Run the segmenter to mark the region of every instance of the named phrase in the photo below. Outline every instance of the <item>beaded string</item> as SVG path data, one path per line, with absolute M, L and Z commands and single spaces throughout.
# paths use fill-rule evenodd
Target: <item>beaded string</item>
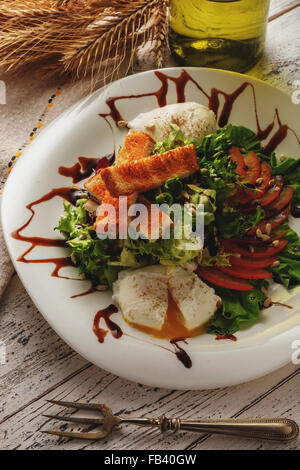
M 17 153 L 11 158 L 8 164 L 8 176 L 12 170 L 13 167 L 17 160 L 20 158 L 24 151 L 31 143 L 35 138 L 37 134 L 44 124 L 48 114 L 50 111 L 56 98 L 61 94 L 61 87 L 59 87 L 55 93 L 51 95 L 50 99 L 49 99 L 46 107 L 40 117 L 36 125 L 33 129 L 29 136 L 28 140 L 19 148 Z M 4 178 L 0 184 L 1 189 L 5 183 L 6 178 Z M 0 194 L 2 192 L 0 189 Z

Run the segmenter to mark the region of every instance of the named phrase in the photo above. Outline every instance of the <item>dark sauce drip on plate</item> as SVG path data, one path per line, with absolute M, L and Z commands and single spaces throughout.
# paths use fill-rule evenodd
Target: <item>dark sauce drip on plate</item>
M 117 339 L 121 338 L 123 335 L 122 329 L 114 322 L 110 319 L 111 315 L 118 312 L 118 308 L 112 304 L 108 306 L 108 307 L 98 311 L 94 318 L 93 327 L 93 332 L 97 337 L 99 342 L 103 344 L 108 331 L 104 329 L 100 328 L 100 324 L 102 317 L 105 322 L 107 327 L 110 331 L 113 337 Z
M 105 308 L 98 311 L 94 318 L 93 325 L 93 331 L 97 338 L 100 343 L 104 343 L 108 331 L 110 331 L 113 337 L 117 339 L 121 338 L 124 335 L 128 336 L 123 332 L 121 328 L 116 322 L 111 320 L 111 316 L 119 311 L 117 307 L 113 304 L 111 304 Z M 179 361 L 187 368 L 192 368 L 192 361 L 188 354 L 178 343 L 183 342 L 188 345 L 186 338 L 176 338 L 171 340 L 170 339 L 170 344 L 174 347 L 174 351 L 167 348 L 158 344 L 153 343 L 153 345 L 161 348 L 175 354 Z M 102 318 L 105 322 L 108 330 L 101 328 L 100 324 Z
M 269 306 L 281 306 L 286 308 L 293 309 L 293 307 L 289 305 L 279 302 L 271 302 L 271 305 Z
M 70 297 L 72 299 L 81 297 L 86 296 L 93 293 L 98 292 L 98 291 L 95 287 L 92 281 L 91 282 L 92 284 L 90 288 L 87 290 L 79 294 L 74 295 Z
M 43 259 L 28 259 L 27 256 L 36 246 L 51 247 L 66 247 L 66 243 L 64 239 L 52 238 L 36 237 L 23 235 L 20 233 L 30 225 L 35 215 L 33 207 L 50 200 L 57 196 L 62 198 L 74 205 L 78 197 L 79 191 L 72 188 L 62 187 L 60 188 L 55 188 L 39 199 L 27 205 L 26 207 L 32 214 L 25 224 L 11 234 L 12 237 L 17 240 L 29 243 L 31 245 L 17 260 L 21 262 L 29 264 L 38 263 L 45 263 L 54 264 L 55 268 L 51 274 L 52 277 L 67 279 L 73 279 L 59 274 L 60 270 L 65 267 L 73 266 L 72 260 L 68 257 Z
M 217 335 L 215 339 L 218 340 L 230 340 L 235 342 L 237 341 L 237 337 L 231 334 L 227 334 L 229 335 Z
M 94 174 L 98 173 L 103 169 L 109 166 L 113 163 L 116 155 L 112 153 L 108 155 L 100 158 L 95 158 L 79 157 L 77 162 L 71 167 L 67 167 L 61 166 L 58 170 L 59 174 L 66 177 L 71 177 L 73 184 L 78 183 L 90 177 Z
M 178 344 L 179 342 L 183 342 L 187 345 L 187 342 L 185 338 L 175 338 L 170 341 L 171 345 L 173 346 L 175 350 L 175 354 L 179 361 L 187 368 L 191 368 L 192 366 L 192 361 L 190 357 L 186 351 L 180 346 Z

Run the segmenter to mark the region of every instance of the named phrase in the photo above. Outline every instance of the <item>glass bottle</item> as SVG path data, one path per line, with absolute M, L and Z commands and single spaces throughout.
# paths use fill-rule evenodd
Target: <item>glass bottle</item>
M 264 49 L 270 0 L 170 0 L 170 43 L 173 54 L 180 65 L 201 66 L 226 69 L 240 72 L 244 72 L 256 63 Z

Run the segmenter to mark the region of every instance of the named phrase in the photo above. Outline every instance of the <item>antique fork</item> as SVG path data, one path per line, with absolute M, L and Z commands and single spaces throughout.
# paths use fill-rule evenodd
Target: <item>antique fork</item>
M 299 428 L 296 422 L 292 420 L 283 418 L 273 419 L 254 418 L 244 419 L 203 419 L 187 420 L 176 418 L 167 418 L 164 416 L 157 418 L 123 418 L 114 415 L 108 407 L 102 404 L 89 404 L 51 400 L 47 400 L 49 403 L 70 408 L 81 409 L 96 410 L 102 413 L 103 418 L 82 418 L 75 416 L 47 415 L 42 415 L 48 418 L 66 422 L 94 425 L 102 425 L 102 429 L 98 432 L 93 433 L 89 432 L 74 432 L 47 430 L 41 432 L 57 436 L 93 440 L 98 440 L 106 438 L 116 426 L 127 423 L 140 426 L 151 427 L 157 427 L 161 432 L 170 431 L 185 431 L 236 436 L 242 437 L 281 441 L 289 441 L 296 438 L 299 433 Z

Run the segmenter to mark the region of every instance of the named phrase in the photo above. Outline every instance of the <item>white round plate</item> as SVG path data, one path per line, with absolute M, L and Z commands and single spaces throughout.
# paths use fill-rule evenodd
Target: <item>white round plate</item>
M 281 287 L 274 286 L 273 297 L 294 306 L 293 310 L 275 306 L 261 313 L 260 321 L 237 333 L 238 341 L 216 341 L 214 336 L 206 334 L 190 340 L 183 346 L 192 360 L 192 368 L 185 368 L 173 353 L 173 348 L 168 341 L 154 339 L 124 323 L 119 312 L 111 316 L 126 334 L 116 340 L 109 332 L 101 345 L 92 331 L 93 320 L 97 311 L 111 303 L 111 294 L 98 292 L 71 300 L 71 296 L 87 290 L 90 282 L 55 278 L 50 276 L 54 268 L 52 264 L 25 264 L 15 260 L 31 245 L 11 238 L 11 233 L 27 221 L 30 215 L 25 205 L 38 199 L 53 188 L 72 185 L 71 180 L 58 174 L 58 166 L 72 167 L 79 156 L 96 157 L 107 155 L 118 148 L 124 138 L 126 131 L 118 129 L 113 119 L 109 116 L 106 120 L 98 114 L 110 112 L 106 100 L 112 97 L 123 97 L 114 103 L 125 120 L 131 119 L 139 113 L 148 111 L 158 106 L 156 92 L 160 89 L 160 104 L 165 96 L 167 105 L 181 99 L 208 104 L 208 97 L 214 87 L 230 95 L 247 81 L 249 84 L 233 103 L 229 121 L 234 124 L 246 126 L 257 131 L 254 94 L 256 99 L 258 117 L 262 130 L 274 121 L 274 126 L 266 142 L 277 132 L 279 124 L 274 114 L 277 107 L 281 123 L 287 125 L 300 136 L 300 117 L 299 109 L 286 94 L 262 82 L 243 75 L 209 69 L 189 68 L 170 68 L 161 71 L 168 79 L 151 71 L 124 78 L 82 100 L 45 129 L 28 148 L 15 166 L 6 184 L 2 198 L 2 221 L 6 242 L 15 267 L 32 300 L 48 322 L 64 341 L 89 361 L 119 376 L 148 385 L 176 389 L 204 389 L 228 386 L 254 379 L 269 373 L 291 361 L 293 341 L 300 339 L 300 324 L 299 291 L 290 293 Z M 63 211 L 62 198 L 56 198 L 35 207 L 36 214 L 30 225 L 22 233 L 31 236 L 51 237 L 60 236 L 53 229 Z M 292 131 L 288 130 L 287 135 L 276 150 L 295 157 L 300 154 L 299 142 Z M 64 248 L 38 247 L 28 255 L 28 259 L 63 257 L 68 252 Z M 176 91 L 174 77 L 179 77 L 188 78 L 183 94 L 179 86 Z M 60 273 L 68 276 L 79 277 L 76 269 L 68 266 Z M 220 112 L 224 105 L 224 95 L 220 94 Z M 291 218 L 294 228 L 297 221 Z

